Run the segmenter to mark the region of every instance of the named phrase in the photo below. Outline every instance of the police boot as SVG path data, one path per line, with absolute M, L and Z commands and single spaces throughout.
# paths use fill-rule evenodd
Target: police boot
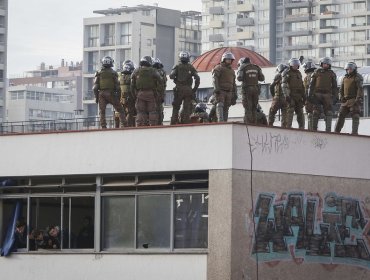
M 358 135 L 359 120 L 359 116 L 357 117 L 358 116 L 353 116 L 352 119 L 352 134 L 354 135 Z
M 288 109 L 287 116 L 287 126 L 285 127 L 290 128 L 292 127 L 293 118 L 294 114 L 294 110 Z
M 335 132 L 340 133 L 340 132 L 344 125 L 345 120 L 345 116 L 344 116 L 341 114 L 339 114 L 335 127 Z
M 313 131 L 317 131 L 318 130 L 318 126 L 319 114 L 313 113 L 312 116 L 312 129 Z
M 297 120 L 299 127 L 299 129 L 305 129 L 305 118 L 303 113 L 302 111 L 298 113 L 297 116 Z
M 275 115 L 271 113 L 271 110 L 268 116 L 268 124 L 269 126 L 273 126 L 275 119 Z
M 333 119 L 332 112 L 328 112 L 325 119 L 326 130 L 324 131 L 329 132 L 331 132 L 332 122 L 332 117 Z
M 224 104 L 220 102 L 221 103 L 217 103 L 216 108 L 217 122 L 223 122 L 224 120 Z

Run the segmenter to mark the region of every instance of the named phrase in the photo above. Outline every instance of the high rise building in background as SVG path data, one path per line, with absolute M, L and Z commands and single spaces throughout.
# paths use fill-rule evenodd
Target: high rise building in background
M 111 56 L 115 62 L 115 69 L 120 69 L 124 61 L 128 59 L 133 60 L 137 64 L 142 56 L 150 56 L 159 58 L 162 62 L 167 73 L 177 61 L 179 51 L 189 51 L 192 57 L 197 57 L 201 52 L 201 13 L 192 11 L 182 12 L 178 10 L 165 9 L 155 6 L 140 5 L 135 7 L 122 7 L 115 9 L 111 9 L 95 11 L 93 12 L 101 16 L 84 19 L 83 78 L 83 92 L 84 114 L 87 116 L 97 116 L 97 108 L 92 90 L 94 74 L 101 67 L 100 62 L 101 58 L 105 56 Z
M 328 0 L 233 0 L 226 1 L 214 0 L 202 0 L 202 52 L 221 46 L 242 46 L 255 51 L 276 64 L 287 61 L 292 57 L 298 57 L 303 56 L 307 59 L 312 59 L 318 62 L 319 58 L 326 56 L 332 57 L 334 66 L 344 66 L 348 60 L 356 62 L 358 66 L 370 65 L 370 29 L 369 20 L 370 0 L 359 1 L 345 0 L 338 1 Z
M 6 78 L 7 44 L 8 22 L 8 0 L 0 0 L 0 122 L 5 121 L 5 115 L 6 109 L 5 111 L 6 100 L 5 96 L 6 88 Z

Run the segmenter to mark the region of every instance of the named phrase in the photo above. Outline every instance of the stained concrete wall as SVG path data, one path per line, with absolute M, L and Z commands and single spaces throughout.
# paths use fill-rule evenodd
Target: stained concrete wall
M 370 244 L 370 180 L 267 172 L 254 171 L 251 179 L 251 172 L 247 170 L 237 170 L 216 170 L 210 171 L 209 234 L 208 279 L 217 280 L 258 279 L 270 279 L 274 280 L 281 279 L 370 279 L 370 258 L 369 254 Z M 293 231 L 293 236 L 289 236 L 280 231 L 277 213 L 273 212 L 273 205 L 281 205 L 285 214 L 285 222 Z M 310 250 L 300 248 L 299 229 L 289 217 L 293 217 L 302 220 L 301 228 L 305 230 Z M 337 241 L 330 239 L 330 232 L 334 232 L 335 225 L 340 228 L 342 222 L 349 237 L 337 236 Z M 265 252 L 256 254 L 252 252 L 255 245 L 256 234 L 261 248 L 262 240 L 267 240 Z M 278 250 L 273 247 L 274 240 L 284 240 L 287 245 L 286 250 Z M 299 206 L 289 210 L 289 202 L 302 198 L 302 210 Z M 267 212 L 263 209 L 265 205 L 260 197 L 272 198 Z M 276 228 L 268 230 L 264 212 Z M 330 227 L 328 235 L 323 229 L 334 216 Z M 346 256 L 334 257 L 341 252 L 340 248 L 344 248 Z M 315 202 L 314 211 L 308 209 L 309 202 Z M 311 219 L 313 219 L 313 233 L 308 233 Z M 253 225 L 252 209 L 255 208 L 255 229 Z M 314 250 L 318 245 L 322 247 L 321 251 Z M 362 219 L 356 218 L 358 214 L 362 215 Z M 311 217 L 308 213 L 315 213 Z

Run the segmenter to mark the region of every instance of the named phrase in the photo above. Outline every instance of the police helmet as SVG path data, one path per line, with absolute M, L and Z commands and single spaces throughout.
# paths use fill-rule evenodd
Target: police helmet
M 308 61 L 303 64 L 303 68 L 305 72 L 311 72 L 315 70 L 316 68 L 315 64 L 313 63 L 315 62 L 310 61 Z
M 185 51 L 183 51 L 179 53 L 179 57 L 180 61 L 184 63 L 188 63 L 190 60 L 190 56 L 189 52 Z
M 206 104 L 202 103 L 198 103 L 195 108 L 195 112 L 197 113 L 206 112 L 207 107 Z
M 298 66 L 299 69 L 300 64 L 300 60 L 296 58 L 291 58 L 288 63 L 289 63 L 290 68 L 291 67 L 296 66 Z
M 139 64 L 141 66 L 148 66 L 148 67 L 152 66 L 153 62 L 152 61 L 152 57 L 150 56 L 145 56 L 141 58 Z
M 159 58 L 155 58 L 153 62 L 153 67 L 157 69 L 159 69 L 163 68 L 163 65 Z
M 231 61 L 235 60 L 235 59 L 234 55 L 230 52 L 225 52 L 222 56 L 221 58 L 221 62 L 223 62 L 227 59 L 230 59 Z
M 101 62 L 104 67 L 113 67 L 114 60 L 109 56 L 106 56 L 102 58 Z
M 347 70 L 351 69 L 352 71 L 356 71 L 357 69 L 357 65 L 353 62 L 349 62 L 345 65 L 344 69 Z
M 281 73 L 286 69 L 288 68 L 288 65 L 284 64 L 279 64 L 276 68 L 276 72 Z
M 332 64 L 332 60 L 328 57 L 323 57 L 325 58 L 321 58 L 320 61 L 320 66 L 322 66 L 324 64 L 328 64 L 330 67 Z
M 125 64 L 123 67 L 123 73 L 126 74 L 130 74 L 134 71 L 134 67 L 133 64 Z

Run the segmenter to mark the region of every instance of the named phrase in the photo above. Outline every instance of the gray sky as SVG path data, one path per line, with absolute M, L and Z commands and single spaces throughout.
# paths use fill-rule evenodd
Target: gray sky
M 59 65 L 62 58 L 69 62 L 82 61 L 83 44 L 82 40 L 83 28 L 83 18 L 99 16 L 92 11 L 113 8 L 118 8 L 122 6 L 135 6 L 141 4 L 149 4 L 158 3 L 160 7 L 176 9 L 183 11 L 190 10 L 201 11 L 201 0 L 189 0 L 185 1 L 171 0 L 155 0 L 151 1 L 143 0 L 130 0 L 126 1 L 118 0 L 90 0 L 86 1 L 74 0 L 9 0 L 8 35 L 8 77 L 23 75 L 24 71 L 36 69 L 42 61 L 49 65 Z

